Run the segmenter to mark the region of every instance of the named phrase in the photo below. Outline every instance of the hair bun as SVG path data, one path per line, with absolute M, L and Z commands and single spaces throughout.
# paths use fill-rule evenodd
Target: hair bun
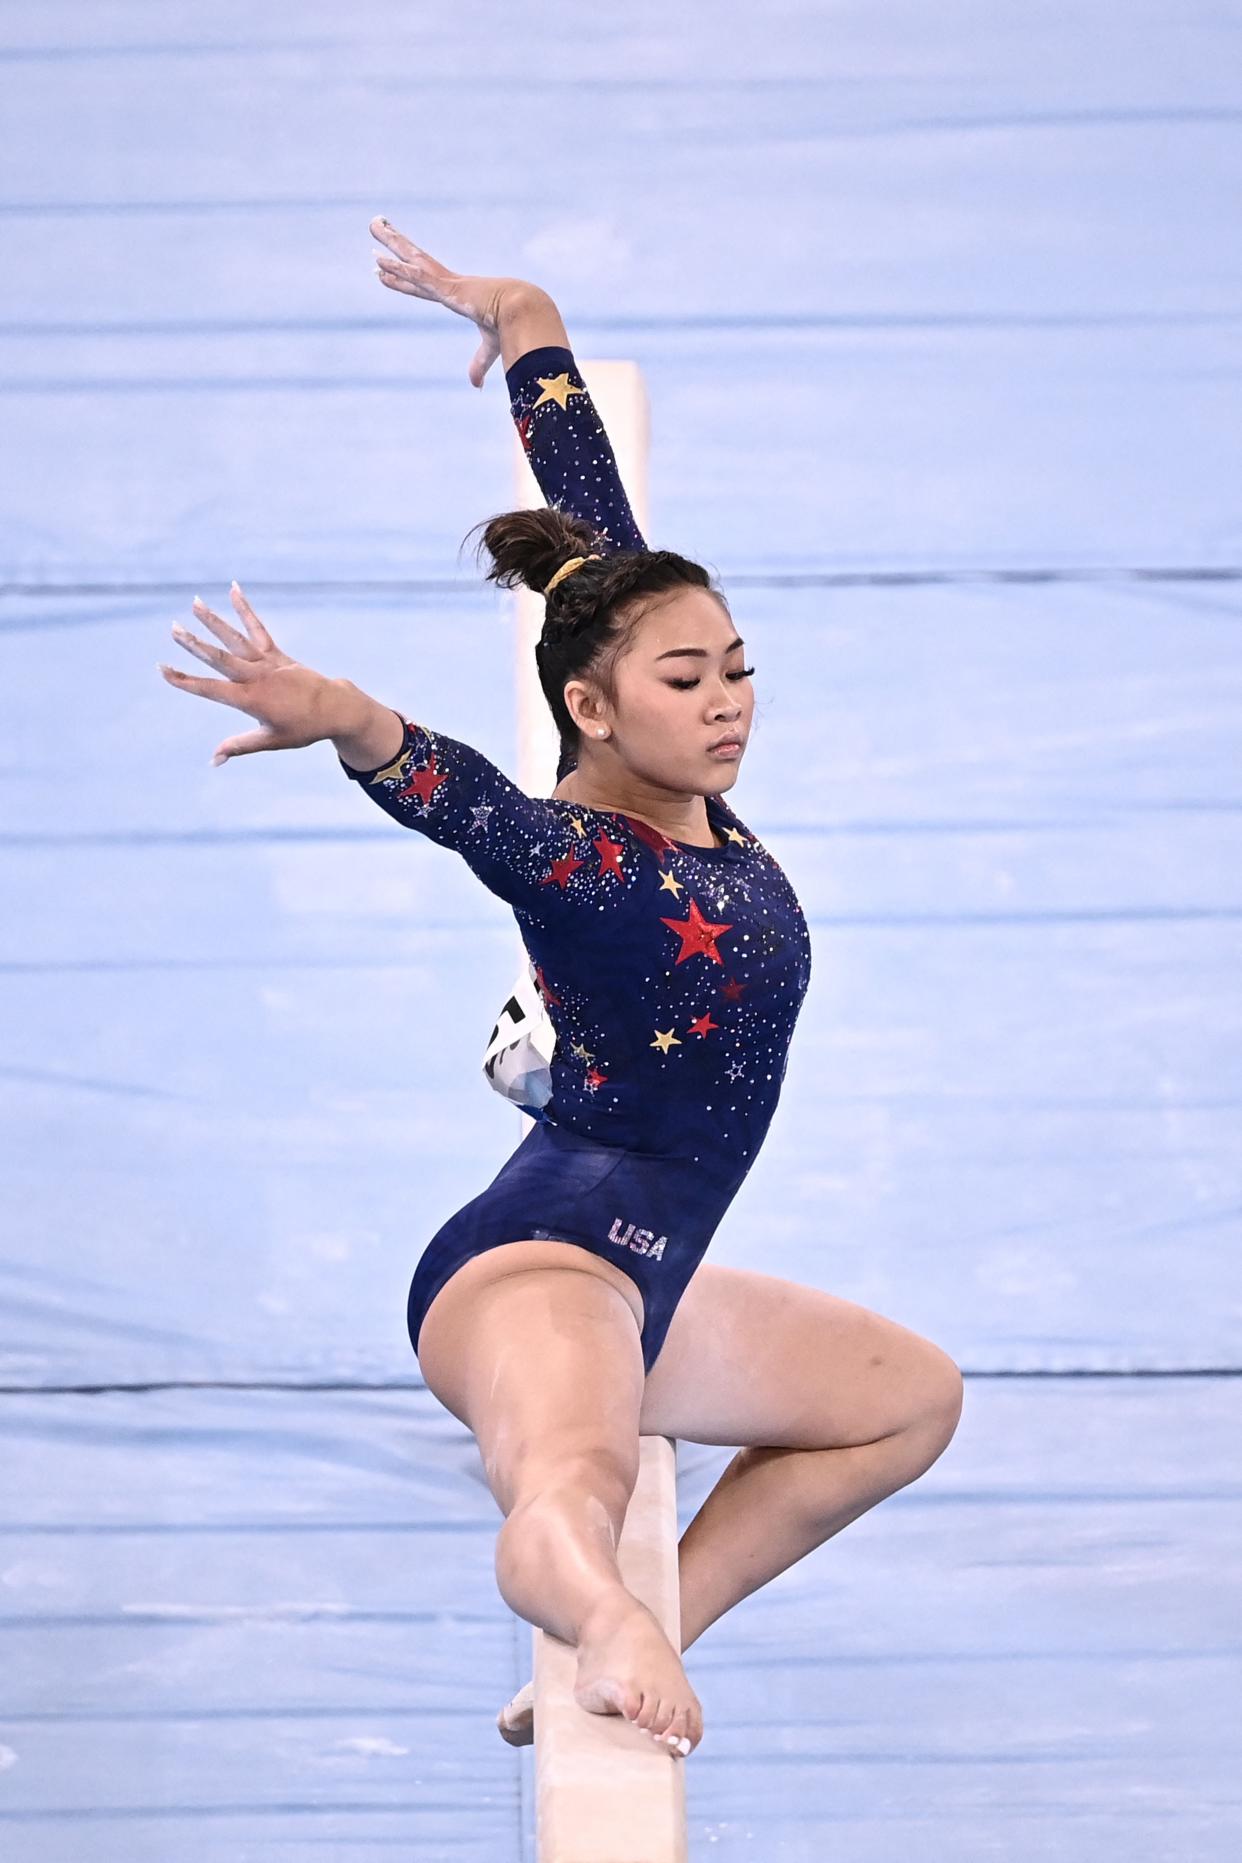
M 493 560 L 486 579 L 506 588 L 522 585 L 545 596 L 552 584 L 571 572 L 567 564 L 574 559 L 583 560 L 601 538 L 591 524 L 555 506 L 541 506 L 503 513 L 482 522 L 466 538 L 481 532 L 477 554 L 480 558 L 486 553 Z

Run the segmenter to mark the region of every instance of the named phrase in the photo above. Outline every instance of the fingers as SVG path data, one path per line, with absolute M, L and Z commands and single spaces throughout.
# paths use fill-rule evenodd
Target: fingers
M 245 689 L 228 680 L 217 680 L 195 676 L 157 661 L 158 668 L 167 681 L 180 689 L 233 706 L 238 709 L 246 710 L 246 696 Z
M 376 269 L 381 281 L 393 289 L 428 300 L 438 302 L 465 315 L 473 314 L 453 299 L 453 287 L 458 283 L 458 276 L 382 219 L 376 218 L 370 224 L 370 230 L 390 251 L 375 254 Z
M 381 282 L 396 290 L 428 300 L 442 303 L 447 301 L 442 287 L 437 286 L 420 267 L 381 254 L 376 257 L 377 272 Z
M 269 650 L 273 643 L 234 581 L 234 603 L 250 628 L 252 637 L 248 639 L 208 609 L 198 596 L 194 598 L 195 612 L 235 649 L 229 652 L 202 640 L 180 624 L 174 624 L 171 631 L 177 642 L 189 652 L 232 679 L 243 680 L 257 676 L 263 670 L 262 659 L 265 644 Z
M 255 659 L 255 651 L 246 637 L 229 623 L 207 608 L 197 595 L 192 604 L 198 619 L 206 625 L 241 659 Z
M 247 630 L 248 638 L 210 611 L 198 596 L 194 601 L 195 612 L 235 650 L 230 652 L 204 641 L 179 624 L 172 626 L 173 637 L 189 652 L 227 675 L 222 679 L 209 679 L 188 674 L 184 670 L 157 661 L 158 669 L 167 682 L 181 690 L 247 711 L 254 702 L 255 681 L 276 668 L 293 664 L 280 652 L 234 579 L 229 590 L 234 607 Z M 243 754 L 247 751 L 280 747 L 280 742 L 265 730 L 221 747 L 227 755 Z M 218 754 L 214 761 L 226 760 Z
M 245 659 L 203 641 L 179 624 L 173 624 L 171 631 L 173 636 L 181 646 L 201 660 L 223 672 L 230 678 L 241 679 L 254 675 L 259 669 L 259 663 L 252 650 L 247 646 Z
M 230 595 L 236 610 L 259 653 L 268 653 L 274 651 L 275 645 L 270 635 L 251 607 L 234 578 L 230 586 Z
M 447 272 L 447 269 L 406 236 L 400 233 L 383 218 L 376 216 L 370 223 L 370 231 L 374 237 L 389 248 L 399 259 L 416 264 L 432 272 Z
M 376 270 L 380 281 L 391 288 L 426 299 L 434 299 L 436 295 L 429 287 L 411 276 L 407 268 L 392 260 L 379 255 L 376 260 Z
M 468 369 L 468 378 L 476 388 L 481 388 L 487 371 L 500 353 L 501 345 L 498 337 L 494 332 L 488 331 L 484 335 Z
M 378 240 L 399 256 L 408 258 L 416 254 L 419 250 L 409 238 L 403 235 L 382 216 L 374 216 L 369 224 L 369 229 L 373 237 Z
M 265 728 L 258 731 L 226 740 L 219 745 L 210 760 L 212 765 L 217 767 L 233 757 L 284 747 L 276 733 Z

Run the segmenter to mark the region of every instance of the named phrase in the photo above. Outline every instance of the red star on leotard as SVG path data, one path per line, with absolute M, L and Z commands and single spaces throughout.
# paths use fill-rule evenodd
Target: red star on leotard
M 531 415 L 526 412 L 516 423 L 518 433 L 524 449 L 529 455 L 531 445 L 530 434 L 532 423 Z
M 619 879 L 625 879 L 618 858 L 623 849 L 623 844 L 610 839 L 602 829 L 592 844 L 601 855 L 601 865 L 599 871 L 599 878 L 613 872 Z
M 731 977 L 728 981 L 720 986 L 721 993 L 730 1001 L 735 1001 L 739 999 L 741 994 L 748 985 Z
M 694 954 L 703 954 L 718 964 L 723 964 L 723 959 L 715 948 L 715 940 L 733 926 L 728 923 L 715 923 L 705 920 L 696 902 L 692 897 L 689 907 L 689 918 L 685 920 L 662 918 L 662 922 L 682 938 L 682 947 L 675 961 L 678 964 Z
M 429 805 L 436 789 L 444 782 L 448 780 L 448 772 L 438 770 L 436 762 L 436 754 L 432 751 L 427 765 L 413 773 L 407 786 L 398 792 L 398 799 L 403 799 L 412 794 L 418 794 L 425 808 Z
M 546 1001 L 561 1006 L 561 999 L 555 993 L 547 981 L 541 966 L 536 962 L 535 968 L 537 983 Z
M 586 863 L 571 853 L 567 853 L 553 861 L 549 873 L 538 883 L 542 885 L 555 884 L 564 889 L 576 868 Z
M 585 1084 L 593 1091 L 609 1078 L 593 1068 L 585 1076 Z
M 707 1032 L 720 1026 L 711 1020 L 710 1011 L 706 1013 L 688 1026 L 690 1032 L 694 1032 L 705 1038 Z
M 619 811 L 610 811 L 627 821 L 635 835 L 659 856 L 680 851 L 677 843 L 650 824 Z

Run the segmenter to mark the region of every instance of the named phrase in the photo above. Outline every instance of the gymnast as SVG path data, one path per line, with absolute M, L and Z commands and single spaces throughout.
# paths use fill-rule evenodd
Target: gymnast
M 902 1325 L 820 1288 L 704 1260 L 712 1236 L 754 1162 L 775 1110 L 812 962 L 807 924 L 789 878 L 730 804 L 755 713 L 752 673 L 722 590 L 696 561 L 648 546 L 636 527 L 610 444 L 551 296 L 528 280 L 455 274 L 380 217 L 371 222 L 379 280 L 391 291 L 438 304 L 474 322 L 480 338 L 467 375 L 477 389 L 500 356 L 514 420 L 547 507 L 497 514 L 477 527 L 497 586 L 524 585 L 547 598 L 536 669 L 562 745 L 553 795 L 530 798 L 475 749 L 283 654 L 235 581 L 229 589 L 237 626 L 194 600 L 194 614 L 218 645 L 174 625 L 173 638 L 221 678 L 160 665 L 170 685 L 246 712 L 260 728 L 222 741 L 212 760 L 331 741 L 344 775 L 399 823 L 454 851 L 514 913 L 555 1035 L 550 1099 L 527 1108 L 535 1122 L 489 1184 L 443 1223 L 416 1261 L 406 1309 L 410 1338 L 428 1389 L 474 1436 L 503 1521 L 494 1553 L 498 1590 L 514 1612 L 577 1648 L 575 1696 L 585 1711 L 623 1716 L 681 1758 L 702 1740 L 704 1718 L 681 1655 L 721 1615 L 927 1469 L 951 1440 L 962 1408 L 962 1376 L 947 1353 Z M 637 1475 L 641 1433 L 740 1448 L 679 1542 L 681 1650 L 623 1584 L 615 1551 Z M 529 1683 L 497 1718 L 511 1744 L 534 1738 Z

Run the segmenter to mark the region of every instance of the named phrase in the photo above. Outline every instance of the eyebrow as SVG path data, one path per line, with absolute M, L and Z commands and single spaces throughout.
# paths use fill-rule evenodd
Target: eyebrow
M 705 658 L 710 656 L 707 649 L 688 647 L 668 650 L 656 657 L 656 663 L 670 657 L 696 657 Z M 744 643 L 741 637 L 736 637 L 725 650 L 726 654 L 742 647 Z

